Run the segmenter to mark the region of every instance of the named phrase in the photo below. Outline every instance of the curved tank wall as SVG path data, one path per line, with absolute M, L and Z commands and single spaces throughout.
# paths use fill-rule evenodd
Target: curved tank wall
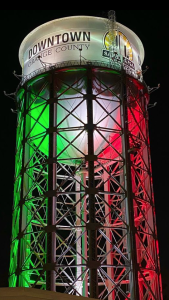
M 112 68 L 122 68 L 127 71 L 129 70 L 134 76 L 141 68 L 144 58 L 144 49 L 141 41 L 135 33 L 125 26 L 117 22 L 116 23 L 116 41 L 114 44 L 113 48 L 110 49 L 112 41 L 110 38 L 111 33 L 108 19 L 88 16 L 73 16 L 54 20 L 46 23 L 38 27 L 28 34 L 20 45 L 19 54 L 19 60 L 22 67 L 23 76 L 29 78 L 39 72 L 43 71 L 43 69 L 54 65 L 58 66 L 60 64 L 65 66 L 69 66 L 72 64 L 81 64 L 94 63 L 98 66 L 108 65 Z

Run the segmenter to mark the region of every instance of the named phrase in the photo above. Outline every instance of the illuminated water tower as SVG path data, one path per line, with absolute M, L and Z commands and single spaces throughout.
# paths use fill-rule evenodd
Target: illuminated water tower
M 102 18 L 86 16 L 76 16 L 53 20 L 38 27 L 25 37 L 19 49 L 19 58 L 22 69 L 22 79 L 16 91 L 17 113 L 17 130 L 13 216 L 9 287 L 29 287 L 100 299 L 117 300 L 162 300 L 161 279 L 153 193 L 147 109 L 149 101 L 149 91 L 143 79 L 142 68 L 144 57 L 144 48 L 138 36 L 132 31 L 116 21 L 115 11 L 109 11 L 108 18 Z

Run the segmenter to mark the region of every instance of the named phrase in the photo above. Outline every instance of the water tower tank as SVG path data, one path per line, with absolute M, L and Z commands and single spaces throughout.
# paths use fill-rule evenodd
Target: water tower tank
M 102 128 L 108 128 L 112 131 L 104 130 L 104 138 L 96 131 L 94 135 L 94 155 L 102 156 L 103 149 L 107 146 L 106 140 L 113 140 L 119 127 L 120 117 L 120 110 L 118 99 L 120 92 L 120 86 L 114 87 L 113 102 L 112 99 L 112 91 L 107 88 L 104 89 L 104 85 L 108 87 L 112 88 L 112 82 L 117 80 L 121 65 L 122 58 L 126 57 L 126 63 L 125 67 L 129 68 L 127 62 L 132 61 L 133 66 L 132 73 L 139 69 L 141 70 L 141 65 L 144 58 L 144 51 L 143 46 L 136 34 L 121 24 L 115 23 L 118 29 L 117 40 L 114 50 L 117 54 L 114 61 L 110 56 L 110 34 L 108 21 L 102 18 L 91 17 L 87 16 L 77 16 L 54 20 L 40 26 L 30 33 L 23 41 L 20 47 L 19 54 L 20 63 L 23 67 L 23 75 L 26 81 L 27 79 L 35 76 L 35 74 L 44 72 L 44 66 L 48 69 L 55 67 L 81 65 L 82 69 L 72 68 L 64 69 L 57 74 L 57 88 L 55 92 L 58 100 L 57 113 L 57 126 L 61 133 L 57 138 L 57 155 L 59 155 L 59 159 L 66 159 L 66 164 L 72 164 L 82 162 L 83 154 L 87 155 L 87 133 L 84 126 L 87 122 L 87 114 L 86 103 L 84 96 L 87 92 L 86 69 L 82 67 L 93 63 L 96 67 L 110 66 L 110 58 L 112 70 L 95 69 L 93 85 L 93 96 L 98 97 L 98 101 L 93 101 L 93 123 Z M 31 89 L 33 90 L 32 99 L 34 99 L 31 121 L 32 126 L 36 123 L 32 131 L 31 136 L 39 135 L 42 136 L 45 129 L 49 128 L 49 111 L 48 106 L 41 116 L 38 123 L 35 122 L 44 108 L 43 105 L 49 96 L 49 86 L 43 86 L 47 80 L 46 74 L 31 81 Z M 48 154 L 48 137 L 41 144 L 39 149 L 46 154 Z M 73 143 L 64 152 L 63 149 L 71 142 Z M 38 145 L 41 139 L 36 140 L 35 144 Z M 64 132 L 60 128 L 68 128 Z M 116 145 L 117 150 L 121 145 Z M 117 152 L 112 155 L 117 155 Z
M 110 11 L 107 18 L 76 16 L 53 20 L 38 27 L 26 36 L 19 49 L 19 60 L 22 67 L 22 79 L 16 91 L 16 98 L 18 114 L 16 149 L 16 165 L 14 195 L 14 204 L 9 285 L 13 287 L 30 287 L 92 298 L 113 300 L 140 299 L 162 300 L 161 283 L 156 227 L 154 215 L 154 205 L 149 144 L 147 105 L 149 101 L 149 93 L 142 74 L 142 64 L 144 60 L 144 49 L 141 41 L 134 32 L 116 21 L 114 10 Z

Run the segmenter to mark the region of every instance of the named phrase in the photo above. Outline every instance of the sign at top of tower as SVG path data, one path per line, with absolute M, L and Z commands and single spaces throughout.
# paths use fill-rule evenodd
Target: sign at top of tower
M 52 67 L 57 67 L 77 65 L 83 65 L 90 64 L 98 66 L 105 66 L 119 70 L 123 69 L 134 75 L 141 71 L 141 67 L 144 59 L 144 49 L 141 41 L 135 33 L 120 23 L 116 23 L 116 29 L 111 31 L 108 19 L 86 16 L 74 16 L 53 20 L 38 27 L 28 34 L 20 45 L 19 54 L 19 60 L 22 67 L 22 75 L 26 78 L 30 78 L 38 73 L 42 73 L 45 70 Z

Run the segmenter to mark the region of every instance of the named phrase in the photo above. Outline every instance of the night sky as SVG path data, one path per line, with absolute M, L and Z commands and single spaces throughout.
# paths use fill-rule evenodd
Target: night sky
M 169 130 L 169 91 L 169 57 L 168 53 L 169 45 L 169 10 L 117 10 L 113 8 L 116 13 L 116 20 L 130 29 L 139 37 L 143 44 L 145 52 L 145 57 L 142 68 L 143 70 L 148 66 L 149 68 L 144 75 L 144 80 L 150 88 L 157 87 L 160 83 L 160 88 L 154 91 L 150 96 L 150 104 L 157 102 L 157 105 L 149 110 L 149 128 L 154 192 L 156 212 L 157 227 L 160 251 L 160 260 L 163 283 L 164 299 L 169 299 L 169 197 L 169 152 L 168 148 Z M 1 170 L 0 193 L 1 208 L 0 209 L 0 278 L 0 287 L 8 287 L 8 276 L 12 219 L 13 188 L 14 180 L 15 147 L 16 127 L 16 114 L 11 112 L 11 108 L 15 109 L 14 101 L 4 95 L 4 91 L 9 94 L 15 92 L 20 81 L 13 74 L 14 69 L 20 76 L 22 72 L 18 57 L 18 53 L 20 45 L 25 37 L 35 28 L 49 21 L 63 17 L 81 15 L 85 15 L 103 17 L 107 17 L 109 10 L 0 10 L 1 31 L 0 36 L 1 41 L 0 46 L 0 56 L 1 78 L 0 93 L 1 97 L 0 104 L 0 130 Z

